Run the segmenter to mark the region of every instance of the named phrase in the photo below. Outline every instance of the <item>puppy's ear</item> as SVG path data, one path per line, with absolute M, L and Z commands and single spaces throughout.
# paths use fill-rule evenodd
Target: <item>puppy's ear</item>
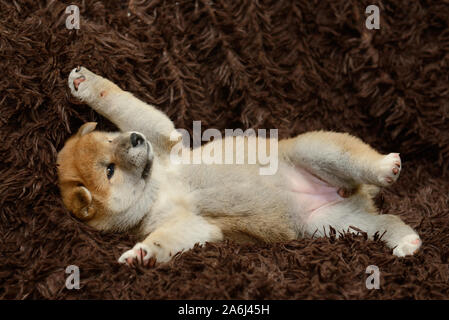
M 92 203 L 92 198 L 91 194 L 89 190 L 83 186 L 75 187 L 67 199 L 69 203 L 68 207 L 73 213 L 77 217 L 82 220 L 89 220 L 93 217 L 95 213 L 95 209 Z
M 77 136 L 81 137 L 95 130 L 97 123 L 95 122 L 88 122 L 84 124 L 78 129 Z

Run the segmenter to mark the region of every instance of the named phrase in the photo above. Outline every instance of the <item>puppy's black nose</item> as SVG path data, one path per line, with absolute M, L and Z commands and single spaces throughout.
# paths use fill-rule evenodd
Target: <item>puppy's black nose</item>
M 139 146 L 140 145 L 144 143 L 144 139 L 141 135 L 136 133 L 132 133 L 130 137 L 131 143 L 133 147 Z

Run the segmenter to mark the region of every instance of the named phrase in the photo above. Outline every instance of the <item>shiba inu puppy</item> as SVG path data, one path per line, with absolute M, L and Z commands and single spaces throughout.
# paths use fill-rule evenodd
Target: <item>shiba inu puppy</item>
M 278 170 L 273 175 L 260 175 L 258 169 L 263 165 L 258 162 L 239 164 L 175 164 L 170 159 L 171 149 L 180 139 L 170 119 L 159 110 L 139 100 L 110 81 L 80 66 L 70 72 L 68 83 L 72 94 L 117 125 L 121 132 L 95 132 L 96 123 L 86 123 L 66 143 L 58 155 L 59 185 L 64 204 L 73 214 L 93 227 L 102 230 L 135 232 L 143 239 L 120 257 L 119 262 L 128 264 L 139 263 L 147 265 L 152 261 L 166 262 L 177 253 L 192 248 L 196 243 L 215 242 L 226 238 L 244 242 L 264 241 L 268 242 L 285 241 L 304 237 L 328 235 L 331 227 L 338 231 L 354 231 L 351 227 L 359 228 L 371 237 L 378 231 L 394 254 L 400 257 L 413 254 L 422 245 L 419 235 L 398 217 L 390 214 L 378 214 L 372 200 L 379 188 L 389 186 L 397 180 L 401 170 L 401 160 L 398 153 L 382 155 L 357 138 L 344 133 L 319 131 L 306 133 L 293 138 L 280 141 L 277 150 Z M 243 139 L 245 147 L 254 139 L 258 140 L 258 148 L 269 148 L 273 140 L 253 137 L 232 137 L 224 139 Z

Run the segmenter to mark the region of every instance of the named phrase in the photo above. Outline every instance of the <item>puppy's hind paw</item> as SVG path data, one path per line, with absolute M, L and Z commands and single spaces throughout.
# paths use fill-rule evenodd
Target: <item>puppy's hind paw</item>
M 405 236 L 399 241 L 398 245 L 394 248 L 393 253 L 395 256 L 402 257 L 409 255 L 413 255 L 421 246 L 422 242 L 419 236 L 415 234 L 412 234 Z
M 394 183 L 398 178 L 400 174 L 402 167 L 401 160 L 398 153 L 390 153 L 382 158 L 378 163 L 377 170 L 377 174 L 378 184 L 381 186 L 388 186 Z

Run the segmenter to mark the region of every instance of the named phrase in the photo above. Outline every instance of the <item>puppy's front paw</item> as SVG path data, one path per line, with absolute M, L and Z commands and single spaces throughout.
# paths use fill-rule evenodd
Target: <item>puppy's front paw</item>
M 93 73 L 84 67 L 77 67 L 71 71 L 68 80 L 68 85 L 71 91 L 72 95 L 84 101 L 90 101 L 96 98 L 98 90 L 101 86 L 100 82 L 105 80 L 105 79 Z
M 388 186 L 394 183 L 398 178 L 400 174 L 401 168 L 402 170 L 401 160 L 398 153 L 390 153 L 382 158 L 378 163 L 377 170 L 377 177 L 379 185 L 384 186 Z
M 411 234 L 406 236 L 405 236 L 400 240 L 398 244 L 393 251 L 393 254 L 399 257 L 403 257 L 407 255 L 413 255 L 420 247 L 422 243 L 421 239 L 420 238 L 417 234 Z
M 129 250 L 122 254 L 118 261 L 119 263 L 126 264 L 129 266 L 134 266 L 132 265 L 138 264 L 142 265 L 146 267 L 153 267 L 156 261 L 154 257 L 154 253 L 152 251 L 148 246 L 143 243 L 137 243 L 133 248 Z

